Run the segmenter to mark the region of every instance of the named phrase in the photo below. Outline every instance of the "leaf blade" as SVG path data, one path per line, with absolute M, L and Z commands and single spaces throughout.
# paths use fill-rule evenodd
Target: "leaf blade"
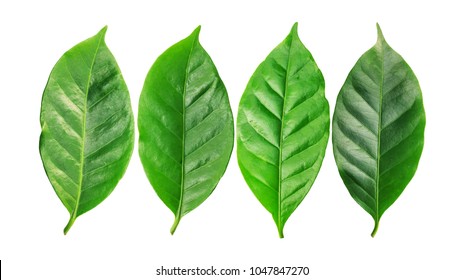
M 312 56 L 302 43 L 297 34 L 297 24 L 296 22 L 287 38 L 273 50 L 257 69 L 251 78 L 240 102 L 237 124 L 238 129 L 237 144 L 237 152 L 240 169 L 247 183 L 259 201 L 272 215 L 278 229 L 279 236 L 283 238 L 283 228 L 287 220 L 301 202 L 310 189 L 319 171 L 325 151 L 329 134 L 329 111 L 328 104 L 324 96 L 324 79 Z M 300 139 L 309 136 L 308 140 Z
M 375 224 L 372 235 L 376 234 L 381 216 L 395 201 L 400 195 L 415 173 L 423 147 L 424 139 L 425 116 L 421 90 L 417 79 L 413 72 L 403 58 L 392 49 L 385 40 L 381 30 L 378 25 L 378 39 L 374 47 L 367 51 L 357 62 L 349 74 L 338 96 L 333 121 L 333 150 L 340 174 L 351 195 L 358 204 L 373 217 Z
M 140 136 L 139 143 L 139 153 L 147 176 L 154 189 L 163 202 L 174 213 L 175 219 L 170 233 L 174 233 L 182 217 L 197 207 L 209 197 L 223 175 L 228 164 L 233 146 L 233 119 L 225 87 L 211 59 L 199 42 L 200 26 L 191 35 L 171 47 L 159 56 L 148 73 L 140 99 L 138 116 Z M 158 131 L 164 134 L 161 136 L 156 135 Z
M 106 26 L 98 34 L 78 44 L 65 53 L 54 66 L 44 91 L 40 118 L 42 129 L 39 148 L 46 173 L 57 195 L 70 213 L 70 219 L 64 230 L 66 235 L 77 217 L 97 206 L 110 194 L 124 174 L 133 149 L 133 117 L 127 88 L 114 58 L 104 42 Z M 116 133 L 119 137 L 119 142 L 110 142 L 102 144 L 100 140 L 113 141 Z M 106 160 L 111 160 L 112 171 L 105 167 Z M 101 154 L 109 149 L 111 154 Z M 108 133 L 105 129 L 112 129 Z

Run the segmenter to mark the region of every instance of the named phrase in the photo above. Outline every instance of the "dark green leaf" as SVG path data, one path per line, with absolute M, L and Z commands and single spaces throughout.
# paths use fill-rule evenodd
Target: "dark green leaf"
M 376 45 L 362 55 L 349 74 L 338 96 L 333 119 L 333 146 L 335 158 L 340 174 L 352 197 L 373 217 L 375 224 L 372 236 L 376 234 L 381 216 L 394 202 L 400 195 L 415 173 L 423 147 L 424 139 L 425 117 L 422 96 L 418 81 L 411 69 L 399 54 L 394 51 L 386 42 L 378 25 L 378 39 Z
M 233 119 L 225 87 L 211 59 L 198 41 L 200 26 L 190 36 L 169 48 L 156 60 L 148 74 L 140 97 L 138 121 L 139 133 L 139 152 L 142 163 L 148 178 L 155 191 L 168 208 L 175 214 L 175 221 L 170 232 L 173 234 L 181 218 L 201 204 L 212 193 L 225 171 L 228 164 L 233 146 Z
M 283 237 L 283 228 L 287 220 L 308 193 L 320 169 L 325 152 L 329 135 L 329 107 L 324 95 L 325 86 L 323 77 L 312 56 L 302 43 L 297 34 L 297 22 L 287 38 L 275 48 L 257 69 L 250 80 L 240 102 L 237 123 L 237 150 L 239 166 L 247 183 L 262 205 L 271 213 L 278 228 L 280 237 Z
M 56 193 L 71 215 L 69 222 L 64 230 L 65 235 L 77 217 L 90 210 L 103 201 L 113 190 L 125 171 L 132 153 L 134 140 L 134 126 L 129 93 L 116 61 L 104 42 L 106 26 L 96 35 L 78 44 L 65 53 L 54 66 L 43 94 L 40 119 L 42 130 L 40 138 L 40 152 L 47 175 Z

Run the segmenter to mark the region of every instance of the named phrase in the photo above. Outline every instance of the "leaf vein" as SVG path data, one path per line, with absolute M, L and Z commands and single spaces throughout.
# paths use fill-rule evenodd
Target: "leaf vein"
M 97 149 L 93 151 L 87 155 L 84 156 L 84 159 L 87 159 L 93 156 L 98 153 L 102 150 L 116 141 L 124 136 L 125 136 L 126 133 L 125 133 L 128 127 L 126 127 L 122 132 L 121 134 L 116 137 L 112 139 L 108 142 L 104 144 Z
M 185 155 L 185 158 L 196 152 L 204 147 L 210 142 L 222 134 L 225 130 L 224 127 L 220 132 L 216 134 L 212 137 L 208 139 L 204 142 L 198 147 L 196 149 Z
M 215 76 L 214 78 L 211 82 L 207 84 L 205 88 L 201 90 L 201 93 L 198 93 L 194 100 L 187 106 L 186 105 L 186 109 L 187 109 L 193 106 L 206 96 L 208 92 L 212 89 L 214 84 L 217 84 L 217 79 Z
M 345 175 L 349 177 L 354 184 L 358 186 L 355 190 L 359 189 L 360 190 L 364 193 L 370 198 L 374 201 L 376 201 L 375 197 L 368 192 L 363 186 L 358 183 L 357 179 L 348 172 L 344 172 Z M 365 201 L 364 200 L 364 204 L 374 213 L 376 213 L 376 212 L 371 206 L 367 205 Z
M 104 94 L 104 96 L 103 96 L 99 99 L 89 106 L 87 110 L 89 111 L 96 106 L 105 99 L 111 94 L 117 90 L 117 87 L 113 87 L 113 88 Z
M 342 126 L 338 124 L 339 132 L 352 143 L 367 154 L 369 158 L 374 159 L 372 160 L 376 161 L 376 157 L 375 159 L 374 155 L 370 154 L 365 148 L 360 146 L 356 141 L 353 141 L 356 139 L 354 139 L 349 135 L 344 132 L 341 127 L 343 127 Z
M 54 110 L 54 111 L 58 116 L 61 120 L 62 121 L 61 126 L 62 128 L 64 125 L 68 128 L 75 134 L 76 134 L 78 139 L 82 139 L 82 135 L 75 130 L 67 121 L 65 117 L 61 114 L 54 103 L 55 102 L 50 102 L 51 105 Z
M 252 124 L 247 117 L 247 114 L 246 117 L 248 125 L 252 128 L 252 129 L 255 133 L 268 143 L 272 146 L 279 150 L 280 148 L 275 144 L 271 142 L 263 135 L 258 132 L 258 131 Z
M 217 159 L 210 160 L 203 164 L 195 167 L 194 169 L 190 170 L 185 174 L 189 174 L 197 171 L 202 168 L 209 166 L 218 161 L 222 159 L 223 158 L 219 156 L 219 157 L 215 158 Z
M 51 137 L 49 138 L 53 140 L 69 155 L 70 155 L 73 160 L 77 163 L 79 163 L 79 159 L 74 156 L 67 148 L 68 147 L 66 147 L 55 138 L 54 135 L 50 135 Z

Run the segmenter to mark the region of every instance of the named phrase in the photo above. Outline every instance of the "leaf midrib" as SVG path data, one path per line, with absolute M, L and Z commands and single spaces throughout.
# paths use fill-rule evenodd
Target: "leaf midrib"
M 182 121 L 182 158 L 181 171 L 182 169 L 180 188 L 180 194 L 179 203 L 175 217 L 174 223 L 171 228 L 171 234 L 175 234 L 174 233 L 182 217 L 183 200 L 184 190 L 185 168 L 185 142 L 186 132 L 185 128 L 186 116 L 186 109 L 185 104 L 187 84 L 189 72 L 189 66 L 191 57 L 195 46 L 197 42 L 197 36 L 195 36 L 192 43 L 188 57 L 186 65 L 185 73 L 185 77 L 182 95 L 182 112 L 183 116 Z
M 86 84 L 84 104 L 82 123 L 82 138 L 81 147 L 80 164 L 81 168 L 80 168 L 78 189 L 75 208 L 71 215 L 70 219 L 64 230 L 64 235 L 68 232 L 77 217 L 77 213 L 79 208 L 80 199 L 82 190 L 84 165 L 85 157 L 85 150 L 86 128 L 86 121 L 87 123 L 86 117 L 88 109 L 87 107 L 89 88 L 92 74 L 96 59 L 97 54 L 101 44 L 101 42 L 104 36 L 100 34 L 97 45 L 95 49 L 95 52 L 93 56 L 92 61 L 87 79 L 87 84 Z
M 281 223 L 281 206 L 282 202 L 281 197 L 282 175 L 282 161 L 283 133 L 283 129 L 285 112 L 286 98 L 286 94 L 288 86 L 288 81 L 290 65 L 291 55 L 291 51 L 294 38 L 294 34 L 292 33 L 290 43 L 289 41 L 288 59 L 285 77 L 285 85 L 283 93 L 283 102 L 281 118 L 280 136 L 279 143 L 279 162 L 278 167 L 279 167 L 278 190 L 278 225 L 279 237 L 282 238 L 284 237 L 283 230 Z
M 378 229 L 379 223 L 379 185 L 380 169 L 381 147 L 381 138 L 382 116 L 383 90 L 384 86 L 384 50 L 383 41 L 380 41 L 380 53 L 381 73 L 381 77 L 379 87 L 379 99 L 378 122 L 377 134 L 378 138 L 377 153 L 376 165 L 375 188 L 375 225 L 371 236 L 374 237 Z

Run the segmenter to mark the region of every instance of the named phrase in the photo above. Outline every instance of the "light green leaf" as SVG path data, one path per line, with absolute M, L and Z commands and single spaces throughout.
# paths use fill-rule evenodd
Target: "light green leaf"
M 46 173 L 56 193 L 71 215 L 70 219 L 64 230 L 65 235 L 73 224 L 76 218 L 101 203 L 113 190 L 125 172 L 132 153 L 134 140 L 134 122 L 128 90 L 115 59 L 104 42 L 106 26 L 96 35 L 78 44 L 65 53 L 54 66 L 43 94 L 40 120 L 42 131 L 40 138 L 40 152 Z
M 250 80 L 240 102 L 237 123 L 237 152 L 240 169 L 247 183 L 259 201 L 272 215 L 277 226 L 280 237 L 283 237 L 283 228 L 287 220 L 308 193 L 320 169 L 325 152 L 329 135 L 329 107 L 324 95 L 325 84 L 323 77 L 312 56 L 298 37 L 296 22 L 287 38 L 270 53 L 257 69 Z
M 228 164 L 233 146 L 234 131 L 233 126 L 233 118 L 226 89 L 211 59 L 198 41 L 200 26 L 190 36 L 169 48 L 156 60 L 148 74 L 140 97 L 138 121 L 139 135 L 139 153 L 146 174 L 155 191 L 168 208 L 175 214 L 175 220 L 170 233 L 174 233 L 182 217 L 205 201 L 213 191 L 224 173 Z
M 421 90 L 417 79 L 411 69 L 401 56 L 392 49 L 386 42 L 378 25 L 378 39 L 376 44 L 359 59 L 349 74 L 338 96 L 333 119 L 333 146 L 335 159 L 341 176 L 352 197 L 373 217 L 375 224 L 372 236 L 376 235 L 381 215 L 395 202 L 412 178 L 417 168 L 423 147 L 424 139 L 425 117 Z

